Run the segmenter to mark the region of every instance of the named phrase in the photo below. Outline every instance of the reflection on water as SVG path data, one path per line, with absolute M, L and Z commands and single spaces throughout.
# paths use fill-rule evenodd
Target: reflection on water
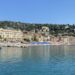
M 3 60 L 7 60 L 16 59 L 14 58 L 19 59 L 26 59 L 24 58 L 28 59 L 26 58 L 32 58 L 34 60 L 39 59 L 44 60 L 42 59 L 47 60 L 51 59 L 49 58 L 59 57 L 57 58 L 61 57 L 74 56 L 75 56 L 75 47 L 73 46 L 34 46 L 36 47 L 23 48 L 9 47 L 3 47 L 1 51 L 0 49 L 0 59 Z
M 3 47 L 0 51 L 0 60 L 9 61 L 7 60 L 17 59 L 21 59 L 22 55 L 22 53 L 21 48 L 17 48 L 9 47 Z
M 8 47 L 2 47 L 2 49 L 0 51 L 0 75 L 7 75 L 5 74 L 10 75 L 70 75 L 74 73 L 75 67 L 75 46 L 37 46 L 33 47 L 24 48 Z M 9 63 L 12 62 L 14 63 Z M 11 61 L 9 62 L 7 61 Z M 69 73 L 68 71 L 69 69 Z M 10 69 L 12 70 L 9 70 Z

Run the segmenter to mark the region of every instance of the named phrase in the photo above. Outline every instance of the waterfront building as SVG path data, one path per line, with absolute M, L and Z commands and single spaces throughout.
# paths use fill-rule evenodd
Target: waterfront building
M 0 40 L 7 41 L 22 41 L 23 37 L 23 34 L 21 30 L 10 29 L 6 29 L 0 28 Z

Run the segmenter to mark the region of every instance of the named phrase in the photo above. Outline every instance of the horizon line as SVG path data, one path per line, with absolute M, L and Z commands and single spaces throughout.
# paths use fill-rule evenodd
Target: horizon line
M 0 20 L 0 22 L 18 22 L 23 23 L 36 24 L 52 24 L 65 25 L 75 25 L 75 23 L 70 23 L 72 24 L 68 23 L 43 23 L 35 22 L 37 23 L 33 22 L 28 22 L 16 20 Z

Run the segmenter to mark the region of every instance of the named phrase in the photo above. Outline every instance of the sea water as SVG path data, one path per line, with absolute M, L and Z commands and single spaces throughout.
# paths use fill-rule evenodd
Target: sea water
M 75 75 L 75 46 L 51 46 L 47 45 L 49 46 L 36 46 L 25 48 L 8 47 L 2 47 L 2 49 L 0 51 L 0 75 Z

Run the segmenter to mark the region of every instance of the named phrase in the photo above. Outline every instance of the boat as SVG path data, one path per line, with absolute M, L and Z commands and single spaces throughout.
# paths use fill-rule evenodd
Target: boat
M 50 43 L 48 42 L 31 42 L 32 45 L 50 45 Z

